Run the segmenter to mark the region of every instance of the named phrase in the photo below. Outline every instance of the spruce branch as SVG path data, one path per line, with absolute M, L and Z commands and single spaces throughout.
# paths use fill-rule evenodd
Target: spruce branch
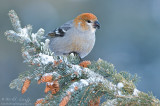
M 34 105 L 42 105 L 67 106 L 65 105 L 72 106 L 77 106 L 75 105 L 84 106 L 88 105 L 91 106 L 97 106 L 101 104 L 102 106 L 129 105 L 149 105 L 156 106 L 160 105 L 160 101 L 150 94 L 145 93 L 137 89 L 135 84 L 137 80 L 137 75 L 133 76 L 126 72 L 122 72 L 118 73 L 115 69 L 113 64 L 107 62 L 100 59 L 97 61 L 85 61 L 80 64 L 79 58 L 72 54 L 68 56 L 57 56 L 49 50 L 48 45 L 51 40 L 47 39 L 43 43 L 44 29 L 39 29 L 36 33 L 32 33 L 32 25 L 27 25 L 26 27 L 22 28 L 18 17 L 14 10 L 9 11 L 9 16 L 14 30 L 10 30 L 5 32 L 5 34 L 9 40 L 14 42 L 18 42 L 22 44 L 22 54 L 25 63 L 31 67 L 30 71 L 26 71 L 20 74 L 18 78 L 14 79 L 10 84 L 10 88 L 15 88 L 23 93 L 25 93 L 29 87 L 31 83 L 35 81 L 39 84 L 46 83 L 46 87 L 44 90 L 45 93 L 47 93 L 45 98 L 37 99 Z M 100 103 L 100 98 L 105 98 L 106 102 Z

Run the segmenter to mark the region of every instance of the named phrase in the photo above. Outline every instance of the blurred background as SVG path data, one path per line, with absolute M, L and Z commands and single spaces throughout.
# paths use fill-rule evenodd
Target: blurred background
M 94 48 L 92 51 L 85 59 L 90 60 L 96 60 L 99 58 L 103 59 L 114 64 L 116 68 L 119 72 L 124 70 L 132 74 L 137 73 L 141 78 L 137 85 L 138 89 L 145 92 L 151 91 L 156 97 L 160 99 L 160 60 L 160 0 L 95 0 L 0 0 L 0 101 L 1 105 L 5 105 L 1 103 L 19 102 L 22 103 L 26 102 L 31 104 L 35 102 L 37 98 L 45 97 L 44 90 L 45 85 L 32 84 L 26 93 L 22 95 L 21 93 L 16 90 L 12 90 L 9 88 L 9 84 L 13 79 L 17 78 L 18 74 L 29 69 L 27 65 L 23 63 L 23 59 L 21 55 L 21 45 L 17 43 L 9 42 L 4 35 L 4 32 L 12 28 L 8 15 L 8 11 L 12 9 L 15 10 L 20 18 L 22 26 L 29 24 L 33 25 L 33 32 L 35 32 L 40 28 L 45 29 L 46 33 L 61 25 L 65 22 L 72 19 L 81 13 L 88 12 L 94 13 L 98 18 L 101 24 L 101 29 L 96 31 L 96 43 Z

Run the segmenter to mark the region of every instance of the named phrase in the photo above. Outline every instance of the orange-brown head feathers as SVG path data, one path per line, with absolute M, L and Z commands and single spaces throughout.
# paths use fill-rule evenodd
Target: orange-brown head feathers
M 81 20 L 87 21 L 88 20 L 97 20 L 97 18 L 94 14 L 90 13 L 84 13 L 80 14 L 80 15 L 76 17 L 76 19 Z
M 79 24 L 80 22 L 80 26 L 81 26 L 83 30 L 88 30 L 89 28 L 89 26 L 85 23 L 93 23 L 98 20 L 97 19 L 97 18 L 94 14 L 90 13 L 83 13 L 81 14 L 74 19 L 75 26 L 77 27 Z

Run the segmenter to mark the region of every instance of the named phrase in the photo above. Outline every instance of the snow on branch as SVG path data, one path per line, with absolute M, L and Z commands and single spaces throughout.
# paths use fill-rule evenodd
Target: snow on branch
M 36 33 L 32 33 L 32 25 L 27 25 L 26 27 L 22 28 L 18 17 L 14 10 L 9 11 L 9 16 L 14 30 L 10 30 L 5 32 L 5 34 L 10 41 L 18 42 L 22 44 L 22 54 L 25 63 L 31 67 L 30 71 L 26 71 L 18 76 L 19 77 L 15 79 L 9 84 L 10 88 L 15 88 L 23 93 L 25 93 L 29 87 L 32 81 L 37 81 L 37 84 L 46 83 L 46 87 L 43 91 L 47 94 L 45 98 L 37 99 L 34 105 L 46 104 L 44 105 L 65 106 L 65 105 L 72 106 L 80 105 L 88 106 L 86 105 L 93 106 L 97 106 L 101 104 L 102 106 L 123 105 L 151 105 L 156 106 L 160 105 L 159 100 L 155 98 L 152 94 L 148 94 L 138 90 L 135 85 L 137 79 L 137 75 L 133 76 L 126 72 L 122 72 L 118 73 L 114 68 L 113 64 L 106 62 L 101 59 L 97 61 L 86 61 L 80 62 L 78 58 L 72 54 L 68 56 L 57 56 L 49 50 L 48 46 L 49 42 L 49 38 L 44 41 L 46 42 L 42 42 L 44 34 L 44 29 L 39 29 Z M 101 98 L 106 101 L 100 101 Z

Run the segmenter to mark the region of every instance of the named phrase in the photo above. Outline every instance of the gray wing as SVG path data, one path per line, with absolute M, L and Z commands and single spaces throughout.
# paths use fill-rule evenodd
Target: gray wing
M 67 31 L 71 28 L 73 24 L 73 20 L 69 21 L 64 24 L 58 28 L 57 28 L 51 32 L 48 33 L 48 36 L 53 37 L 63 37 Z

